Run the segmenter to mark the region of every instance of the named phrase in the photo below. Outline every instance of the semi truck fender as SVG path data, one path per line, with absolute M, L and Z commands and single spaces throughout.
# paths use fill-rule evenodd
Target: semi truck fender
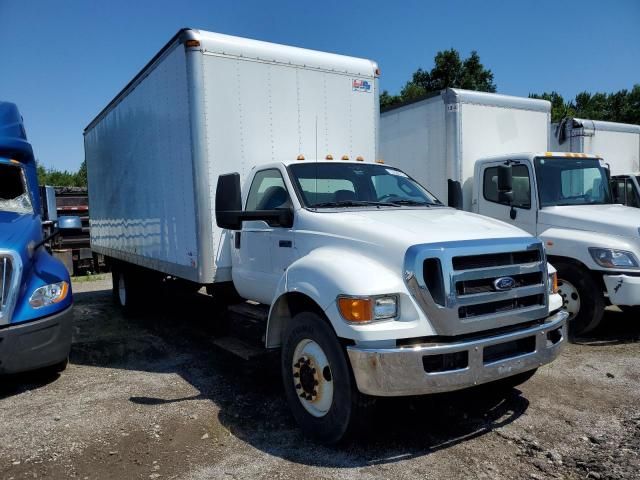
M 542 231 L 538 236 L 544 243 L 546 254 L 550 257 L 563 257 L 575 260 L 583 264 L 589 269 L 593 271 L 606 271 L 594 261 L 588 249 L 594 247 L 623 250 L 632 252 L 640 259 L 640 253 L 636 245 L 623 237 L 595 232 L 584 231 L 580 230 L 552 227 Z M 553 265 L 553 258 L 549 261 Z
M 335 306 L 339 295 L 358 296 L 369 296 L 389 294 L 397 294 L 399 298 L 404 322 L 393 322 L 401 325 L 388 327 L 385 331 L 401 328 L 415 328 L 420 317 L 410 298 L 401 276 L 401 272 L 392 271 L 382 264 L 365 255 L 330 247 L 316 249 L 293 263 L 283 275 L 276 290 L 269 314 L 265 342 L 268 349 L 280 346 L 282 332 L 287 322 L 299 311 L 306 308 L 315 309 L 323 314 L 329 321 L 338 337 L 348 339 L 362 339 L 368 329 L 375 330 L 379 334 L 384 334 L 377 324 L 357 325 L 350 324 L 343 320 Z

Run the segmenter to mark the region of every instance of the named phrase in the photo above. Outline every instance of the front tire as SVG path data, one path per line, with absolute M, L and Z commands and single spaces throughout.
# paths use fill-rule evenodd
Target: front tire
M 114 301 L 123 311 L 126 314 L 134 313 L 140 305 L 142 293 L 142 278 L 137 278 L 132 269 L 123 268 L 114 266 L 112 270 L 112 296 Z
M 571 339 L 585 334 L 595 329 L 600 323 L 603 317 L 605 305 L 602 292 L 589 272 L 571 263 L 561 262 L 552 262 L 558 273 L 558 293 L 563 297 L 563 307 L 569 314 L 568 323 L 569 335 Z
M 335 444 L 358 430 L 364 423 L 374 404 L 374 398 L 363 395 L 358 391 L 344 347 L 340 343 L 333 330 L 324 318 L 314 312 L 303 312 L 298 314 L 290 321 L 285 329 L 281 360 L 281 369 L 286 397 L 294 417 L 305 434 L 327 444 Z

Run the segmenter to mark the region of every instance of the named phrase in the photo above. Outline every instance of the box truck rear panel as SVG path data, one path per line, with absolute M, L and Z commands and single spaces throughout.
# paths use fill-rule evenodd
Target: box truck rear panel
M 175 48 L 154 68 L 86 133 L 85 144 L 90 189 L 91 219 L 91 244 L 93 249 L 100 253 L 162 271 L 192 278 L 198 259 L 194 197 L 189 107 L 187 84 L 186 56 L 184 49 Z

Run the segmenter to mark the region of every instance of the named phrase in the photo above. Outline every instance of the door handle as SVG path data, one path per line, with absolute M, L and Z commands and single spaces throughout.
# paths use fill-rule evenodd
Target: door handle
M 292 248 L 292 241 L 290 240 L 280 240 L 279 243 L 279 247 L 288 248 Z

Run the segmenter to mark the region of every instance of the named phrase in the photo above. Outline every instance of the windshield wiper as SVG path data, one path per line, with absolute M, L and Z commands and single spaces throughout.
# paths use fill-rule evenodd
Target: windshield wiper
M 394 203 L 373 201 L 357 200 L 346 200 L 344 201 L 323 202 L 310 205 L 311 208 L 332 208 L 347 207 L 370 206 L 388 206 L 395 207 L 400 206 Z

